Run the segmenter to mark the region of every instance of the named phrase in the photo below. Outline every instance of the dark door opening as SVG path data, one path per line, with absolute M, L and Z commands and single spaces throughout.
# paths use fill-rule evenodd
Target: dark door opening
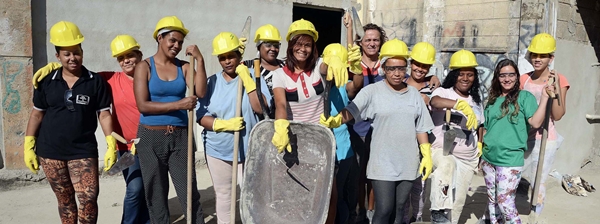
M 322 54 L 324 48 L 331 43 L 340 43 L 342 24 L 341 24 L 343 13 L 342 9 L 329 8 L 319 7 L 301 4 L 293 4 L 293 21 L 304 19 L 313 23 L 319 35 L 317 42 L 317 47 L 319 54 Z

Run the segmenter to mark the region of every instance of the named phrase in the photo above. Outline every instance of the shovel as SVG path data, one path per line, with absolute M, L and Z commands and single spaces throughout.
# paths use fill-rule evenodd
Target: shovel
M 115 164 L 108 170 L 108 174 L 110 175 L 114 175 L 121 172 L 129 167 L 135 163 L 135 160 L 134 155 L 128 151 L 123 154 Z M 112 136 L 118 141 L 124 144 L 128 144 L 128 142 L 121 136 L 115 132 L 112 132 L 111 135 Z M 135 144 L 139 143 L 139 138 L 138 138 L 130 140 L 134 144 Z
M 449 155 L 454 144 L 454 141 L 457 135 L 456 131 L 450 127 L 450 123 L 451 111 L 450 109 L 446 109 L 445 120 L 446 122 L 443 127 L 445 130 L 444 134 L 443 147 L 443 155 L 445 156 Z

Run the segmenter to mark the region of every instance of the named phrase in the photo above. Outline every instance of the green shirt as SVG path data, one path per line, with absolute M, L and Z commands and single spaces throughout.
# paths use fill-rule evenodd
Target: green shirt
M 536 99 L 530 92 L 524 91 L 520 91 L 517 101 L 520 108 L 517 116 L 513 118 L 512 114 L 515 109 L 511 103 L 509 106 L 509 113 L 501 118 L 501 104 L 505 101 L 505 97 L 498 97 L 493 104 L 488 104 L 484 110 L 486 134 L 484 136 L 484 143 L 482 158 L 486 161 L 495 166 L 508 167 L 524 166 L 524 153 L 527 148 L 527 143 L 529 126 L 528 119 L 533 116 L 538 107 Z

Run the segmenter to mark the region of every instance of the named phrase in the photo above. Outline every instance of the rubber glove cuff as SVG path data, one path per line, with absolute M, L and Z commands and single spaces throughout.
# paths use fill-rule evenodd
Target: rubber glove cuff
M 26 165 L 30 170 L 32 173 L 36 174 L 39 169 L 38 160 L 36 153 L 34 149 L 35 147 L 36 137 L 32 136 L 25 136 L 24 145 L 24 161 Z
M 43 78 L 47 76 L 49 74 L 54 70 L 62 67 L 63 66 L 59 63 L 55 62 L 50 62 L 45 66 L 39 69 L 35 72 L 33 77 L 32 79 L 32 83 L 35 89 L 37 89 L 38 85 L 39 82 L 43 80 Z
M 235 73 L 240 77 L 240 79 L 243 83 L 245 89 L 248 94 L 256 89 L 256 84 L 250 74 L 248 67 L 241 63 L 236 67 Z
M 113 136 L 109 135 L 107 137 L 106 135 L 107 150 L 105 154 L 104 161 L 104 171 L 107 171 L 116 163 L 117 159 L 116 140 Z
M 477 156 L 480 157 L 482 156 L 482 152 L 483 146 L 482 142 L 478 142 L 477 144 L 477 148 L 478 152 Z

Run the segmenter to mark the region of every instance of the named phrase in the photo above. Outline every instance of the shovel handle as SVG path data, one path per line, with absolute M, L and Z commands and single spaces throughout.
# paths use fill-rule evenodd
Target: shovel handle
M 254 71 L 256 87 L 256 93 L 257 95 L 264 119 L 268 119 L 269 118 L 268 114 L 269 114 L 268 108 L 266 105 L 265 100 L 262 95 L 261 87 L 262 87 L 260 79 L 261 74 L 260 63 L 260 54 L 257 59 L 253 60 Z
M 127 142 L 124 137 L 123 137 L 117 133 L 116 132 L 112 132 L 111 135 L 112 136 L 118 141 L 121 143 L 126 144 L 127 144 Z
M 324 109 L 323 113 L 326 119 L 330 117 L 330 106 L 331 106 L 329 98 L 329 92 L 331 88 L 332 82 L 333 81 L 327 81 L 325 78 L 325 89 L 323 94 L 324 100 L 323 98 L 324 104 Z
M 451 109 L 446 109 L 445 116 L 445 121 L 448 126 L 450 123 L 451 113 Z

